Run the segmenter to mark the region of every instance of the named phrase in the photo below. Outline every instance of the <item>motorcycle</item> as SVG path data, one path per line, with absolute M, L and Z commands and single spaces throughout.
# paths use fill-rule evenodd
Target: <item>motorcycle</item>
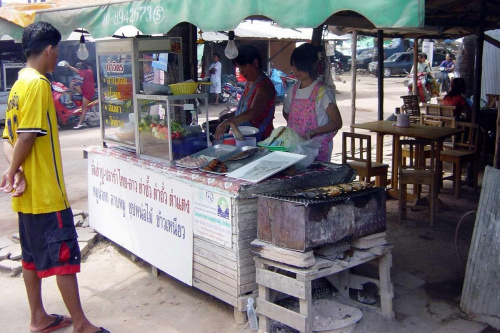
M 62 83 L 54 81 L 52 84 L 52 96 L 56 110 L 58 125 L 62 127 L 66 127 L 75 126 L 79 122 L 82 111 L 82 102 L 83 96 L 75 92 L 72 97 L 67 87 Z M 100 125 L 99 105 L 98 100 L 98 94 L 95 93 L 92 101 L 88 104 L 84 122 L 89 127 L 96 127 Z
M 427 80 L 428 73 L 424 72 L 418 72 L 417 75 L 417 85 L 418 93 L 420 97 L 420 101 L 423 103 L 427 103 L 430 101 L 431 95 L 431 91 L 432 91 L 430 83 L 428 79 Z M 412 80 L 407 84 L 408 90 L 408 94 L 411 95 L 413 94 Z
M 332 72 L 336 75 L 342 75 L 344 72 L 343 66 L 339 59 L 334 59 L 332 63 L 331 62 L 331 66 Z
M 226 82 L 222 88 L 222 96 L 226 95 L 227 96 L 227 100 L 226 101 L 228 106 L 228 110 L 231 111 L 237 108 L 242 94 L 244 89 L 240 87 L 234 85 L 228 82 Z

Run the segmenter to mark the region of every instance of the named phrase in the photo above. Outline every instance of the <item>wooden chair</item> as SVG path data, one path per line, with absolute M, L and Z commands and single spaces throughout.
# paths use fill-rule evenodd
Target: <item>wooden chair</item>
M 420 120 L 420 124 L 423 125 L 441 127 L 445 126 L 444 125 L 444 121 L 440 119 L 442 117 L 436 116 L 430 116 L 422 114 L 421 113 Z M 403 165 L 407 165 L 406 164 L 407 159 L 411 157 L 409 149 L 409 147 L 403 147 L 401 152 L 402 160 Z M 422 151 L 424 160 L 426 160 L 430 158 L 430 147 L 428 146 Z
M 410 122 L 413 123 L 418 123 L 419 121 L 420 114 L 419 97 L 418 95 L 406 95 L 404 96 L 400 96 L 403 100 L 403 104 L 401 108 L 401 112 L 409 115 L 410 117 Z
M 450 117 L 454 117 L 455 115 L 455 111 L 456 107 L 454 106 L 445 105 L 437 104 L 424 104 L 424 110 L 425 114 L 430 115 L 439 116 Z
M 372 162 L 371 153 L 371 136 L 369 135 L 355 133 L 343 132 L 342 143 L 342 163 L 345 164 L 347 163 L 351 168 L 355 169 L 360 179 L 369 182 L 371 177 L 377 177 L 376 185 L 382 187 L 386 187 L 387 181 L 388 165 L 376 162 Z
M 442 123 L 442 126 L 450 128 L 455 128 L 456 126 L 456 121 L 455 117 L 439 116 L 435 115 L 421 114 L 420 121 L 421 119 L 421 124 L 423 124 L 432 125 L 433 121 L 437 121 Z M 453 148 L 454 146 L 454 137 L 451 138 L 444 141 L 443 146 L 445 148 Z
M 435 142 L 430 140 L 401 140 L 398 148 L 400 157 L 402 153 L 403 147 L 407 147 L 409 152 L 409 164 L 405 165 L 399 163 L 399 190 L 398 223 L 400 224 L 402 218 L 406 218 L 406 199 L 407 185 L 412 184 L 416 187 L 423 185 L 429 185 L 430 207 L 430 226 L 433 227 L 434 219 L 435 201 L 437 197 L 435 186 L 436 179 L 435 174 L 435 167 L 436 163 L 435 158 Z M 422 158 L 427 146 L 429 149 L 430 163 L 426 163 L 426 160 Z
M 456 135 L 455 138 L 452 149 L 446 149 L 441 152 L 440 157 L 441 162 L 453 163 L 453 176 L 444 178 L 453 180 L 454 191 L 455 197 L 459 198 L 460 194 L 462 167 L 467 163 L 472 163 L 473 169 L 473 181 L 474 191 L 477 191 L 478 171 L 478 154 L 477 149 L 479 128 L 478 124 L 463 122 L 456 122 L 456 127 L 465 130 L 465 132 Z

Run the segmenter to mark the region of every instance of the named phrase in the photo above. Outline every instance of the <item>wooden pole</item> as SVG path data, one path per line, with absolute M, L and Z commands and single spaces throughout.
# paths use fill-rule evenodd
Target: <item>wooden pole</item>
M 311 44 L 315 46 L 320 46 L 321 44 L 321 42 L 323 30 L 324 25 L 321 25 L 313 29 L 313 31 L 311 40 Z
M 481 80 L 482 76 L 482 68 L 484 37 L 485 24 L 484 24 L 486 12 L 486 0 L 481 0 L 480 5 L 479 31 L 478 33 L 476 54 L 475 61 L 474 86 L 473 99 L 472 122 L 476 124 L 476 119 L 480 109 Z
M 356 105 L 356 74 L 357 69 L 356 62 L 357 37 L 357 32 L 353 30 L 352 34 L 351 57 L 351 78 L 352 82 L 351 83 L 351 125 L 355 125 Z M 351 126 L 351 132 L 355 131 Z
M 383 36 L 383 30 L 377 30 L 377 34 L 378 42 L 377 44 L 378 48 L 378 73 L 379 71 L 378 80 L 378 120 L 383 120 L 384 116 L 384 112 L 383 108 L 384 102 L 384 88 L 383 83 L 384 85 L 383 73 Z
M 414 38 L 413 51 L 413 73 L 412 77 L 413 85 L 413 93 L 414 95 L 418 95 L 417 77 L 418 67 L 418 38 Z

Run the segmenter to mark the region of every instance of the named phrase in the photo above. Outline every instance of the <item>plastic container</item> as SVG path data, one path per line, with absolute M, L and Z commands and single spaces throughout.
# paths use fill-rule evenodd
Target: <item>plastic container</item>
M 226 138 L 223 140 L 223 144 L 231 145 L 235 146 L 236 144 L 236 139 L 234 138 Z
M 254 331 L 258 330 L 258 323 L 257 318 L 254 307 L 253 308 L 254 300 L 253 298 L 248 298 L 247 305 L 247 316 L 250 329 L 250 330 Z
M 193 94 L 195 93 L 198 86 L 198 82 L 186 82 L 182 83 L 170 84 L 169 87 L 174 95 L 188 95 Z

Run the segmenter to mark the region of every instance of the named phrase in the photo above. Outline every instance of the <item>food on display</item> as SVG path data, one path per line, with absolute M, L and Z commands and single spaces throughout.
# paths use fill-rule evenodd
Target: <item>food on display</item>
M 248 149 L 234 155 L 227 159 L 227 161 L 234 161 L 244 159 L 254 155 L 255 154 L 259 151 L 259 148 L 250 148 L 252 149 Z
M 309 192 L 315 193 L 317 199 L 323 198 L 334 197 L 339 195 L 370 188 L 373 186 L 369 183 L 365 182 L 354 182 L 347 184 L 340 184 L 310 189 L 302 192 Z
M 203 170 L 211 172 L 222 173 L 226 173 L 227 171 L 227 166 L 221 161 L 217 159 L 213 159 L 208 165 L 203 168 Z
M 189 168 L 196 168 L 200 167 L 204 164 L 205 164 L 210 160 L 213 158 L 207 157 L 208 156 L 192 157 L 188 156 L 183 158 L 176 161 L 175 163 L 179 166 L 181 166 Z
M 168 139 L 168 126 L 167 119 L 162 119 L 158 116 L 145 115 L 147 116 L 142 117 L 141 121 L 139 125 L 139 130 L 142 132 L 152 132 L 155 138 L 162 140 Z M 182 126 L 180 122 L 173 120 L 172 119 L 171 123 L 171 139 L 173 140 L 182 138 L 186 134 L 186 130 Z

